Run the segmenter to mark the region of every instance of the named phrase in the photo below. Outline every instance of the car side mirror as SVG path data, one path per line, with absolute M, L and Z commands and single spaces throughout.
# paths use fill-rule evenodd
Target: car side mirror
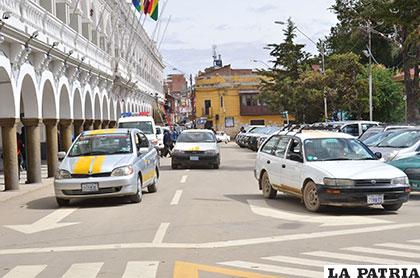
M 66 156 L 66 152 L 62 151 L 60 152 L 58 152 L 57 156 L 59 161 L 62 161 Z
M 382 157 L 382 153 L 380 152 L 376 152 L 375 155 L 378 159 L 381 159 Z

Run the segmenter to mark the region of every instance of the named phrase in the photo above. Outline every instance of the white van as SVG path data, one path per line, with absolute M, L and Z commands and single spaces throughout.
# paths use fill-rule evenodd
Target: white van
M 118 128 L 135 128 L 141 130 L 146 136 L 151 144 L 158 147 L 158 141 L 155 122 L 153 117 L 147 116 L 142 116 L 138 113 L 123 113 L 120 118 L 118 122 Z

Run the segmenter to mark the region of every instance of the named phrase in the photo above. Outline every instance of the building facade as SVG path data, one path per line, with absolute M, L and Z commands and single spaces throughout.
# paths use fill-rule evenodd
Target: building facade
M 285 119 L 278 113 L 273 112 L 260 102 L 259 97 L 259 89 L 260 78 L 256 72 L 250 69 L 232 69 L 230 65 L 219 68 L 211 68 L 199 73 L 196 79 L 195 88 L 196 114 L 196 118 L 206 118 L 208 123 L 216 130 L 222 130 L 231 135 L 237 134 L 241 126 L 257 124 L 268 125 L 282 125 Z
M 187 121 L 192 115 L 192 104 L 191 87 L 188 86 L 188 82 L 184 74 L 170 74 L 167 79 L 166 83 L 168 88 L 168 93 L 167 98 L 171 113 L 172 121 L 174 123 L 178 123 Z
M 6 189 L 17 188 L 18 178 L 16 132 L 26 132 L 27 176 L 29 183 L 40 182 L 41 144 L 46 146 L 48 166 L 48 176 L 53 176 L 58 165 L 57 158 L 58 142 L 57 134 L 59 129 L 62 150 L 68 150 L 74 137 L 84 130 L 110 127 L 114 126 L 121 113 L 128 111 L 153 113 L 153 109 L 163 103 L 163 66 L 162 58 L 154 44 L 140 24 L 139 15 L 127 1 L 103 0 L 0 0 L 0 111 L 1 143 L 5 184 Z

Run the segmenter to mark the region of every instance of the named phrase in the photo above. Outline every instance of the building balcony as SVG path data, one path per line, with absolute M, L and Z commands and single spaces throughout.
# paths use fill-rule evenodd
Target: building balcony
M 240 115 L 243 116 L 248 116 L 267 115 L 279 115 L 279 113 L 278 112 L 274 112 L 270 110 L 269 110 L 267 106 L 257 105 L 259 106 L 249 106 L 241 105 L 240 110 Z

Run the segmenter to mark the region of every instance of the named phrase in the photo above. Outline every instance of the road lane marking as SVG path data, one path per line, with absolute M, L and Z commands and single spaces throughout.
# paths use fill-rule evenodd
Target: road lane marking
M 156 233 L 152 243 L 156 243 L 158 244 L 162 243 L 165 236 L 168 228 L 170 224 L 171 223 L 161 223 L 161 224 L 158 229 Z
M 127 263 L 123 276 L 121 277 L 124 278 L 154 278 L 156 277 L 159 264 L 159 261 L 131 261 Z
M 405 244 L 393 243 L 383 243 L 381 244 L 375 244 L 376 246 L 385 247 L 401 249 L 408 250 L 420 251 L 420 246 L 418 245 Z
M 247 200 L 252 212 L 258 215 L 284 220 L 296 222 L 295 221 L 301 222 L 314 223 L 322 224 L 319 226 L 324 227 L 354 225 L 366 225 L 381 224 L 394 223 L 387 220 L 378 219 L 370 217 L 362 216 L 348 216 L 344 215 L 338 216 L 316 216 L 309 214 L 305 214 L 293 213 L 280 210 L 272 208 L 270 208 L 265 200 Z
M 234 269 L 225 268 L 208 265 L 196 264 L 193 263 L 176 261 L 172 278 L 197 278 L 202 277 L 199 275 L 206 273 L 223 274 L 223 277 L 228 276 L 232 277 L 253 278 L 279 278 L 278 276 L 274 276 L 262 274 L 260 274 L 253 272 L 247 272 Z
M 289 264 L 293 264 L 304 265 L 309 266 L 322 267 L 325 265 L 333 265 L 338 263 L 328 261 L 316 260 L 300 258 L 285 256 L 272 256 L 270 257 L 264 257 L 261 259 L 268 260 L 278 262 L 280 262 Z
M 302 253 L 304 255 L 319 257 L 336 259 L 340 260 L 351 261 L 367 263 L 367 262 L 375 264 L 383 265 L 384 264 L 393 265 L 400 264 L 407 265 L 416 264 L 418 263 L 399 260 L 381 258 L 375 257 L 358 255 L 354 255 L 342 253 L 322 251 L 316 251 L 312 252 Z
M 297 268 L 284 267 L 273 265 L 263 264 L 244 261 L 227 261 L 229 262 L 224 262 L 218 263 L 222 265 L 243 268 L 251 270 L 258 271 L 258 270 L 267 272 L 283 274 L 290 275 L 297 275 L 300 277 L 308 277 L 312 278 L 317 277 L 323 277 L 323 272 L 314 271 L 301 269 Z
M 343 248 L 343 250 L 358 252 L 376 254 L 383 255 L 400 257 L 415 258 L 420 258 L 420 253 L 405 252 L 397 251 L 386 249 L 373 248 L 357 247 L 350 247 L 348 248 Z
M 334 231 L 330 231 L 272 236 L 268 237 L 253 238 L 201 243 L 155 243 L 151 242 L 129 243 L 106 244 L 96 245 L 64 246 L 11 249 L 4 249 L 0 250 L 0 255 L 33 254 L 39 253 L 62 252 L 96 251 L 103 250 L 139 249 L 196 249 L 208 249 L 219 248 L 236 247 L 261 244 L 265 244 L 300 240 L 300 241 L 309 239 L 333 237 L 369 233 L 376 233 L 382 231 L 388 231 L 393 230 L 406 229 L 420 226 L 420 223 L 409 223 L 405 224 L 396 224 L 370 227 L 347 229 L 343 229 Z
M 68 270 L 62 277 L 63 278 L 77 278 L 81 277 L 86 278 L 92 278 L 96 277 L 100 270 L 103 264 L 103 263 L 99 262 L 101 263 L 85 263 L 73 264 Z
M 409 240 L 409 242 L 416 243 L 420 243 L 420 239 L 416 240 Z
M 178 205 L 182 194 L 183 192 L 183 190 L 177 190 L 175 193 L 175 194 L 170 204 L 173 205 Z
M 46 265 L 20 265 L 22 266 L 17 266 L 15 267 L 6 274 L 3 278 L 34 278 L 48 266 Z
M 180 183 L 186 183 L 188 176 L 189 175 L 183 175 L 181 179 Z
M 5 227 L 12 229 L 19 232 L 27 234 L 31 234 L 45 231 L 64 227 L 81 223 L 79 222 L 58 223 L 66 217 L 75 212 L 78 209 L 65 208 L 67 209 L 58 209 L 44 217 L 35 222 L 31 224 L 23 225 L 5 225 Z

